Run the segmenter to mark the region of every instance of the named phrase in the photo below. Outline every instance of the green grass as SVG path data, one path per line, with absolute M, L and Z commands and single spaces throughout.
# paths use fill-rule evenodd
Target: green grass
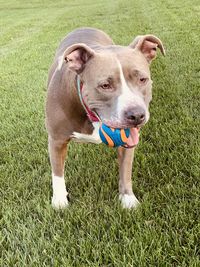
M 0 50 L 1 54 L 0 71 L 0 116 L 1 120 L 0 137 L 0 252 L 0 266 L 68 266 L 101 266 L 128 267 L 159 266 L 200 266 L 200 196 L 199 180 L 200 144 L 199 132 L 200 128 L 200 90 L 199 27 L 200 9 L 199 0 L 182 0 L 150 1 L 146 0 L 130 1 L 126 0 L 96 1 L 71 0 L 67 1 L 32 1 L 8 0 L 0 3 Z M 116 43 L 129 44 L 137 34 L 153 33 L 162 39 L 168 55 L 164 58 L 160 55 L 152 65 L 152 74 L 154 82 L 153 99 L 150 110 L 151 114 L 150 122 L 142 130 L 141 141 L 137 149 L 133 173 L 133 183 L 134 191 L 142 204 L 136 211 L 123 210 L 118 202 L 118 171 L 116 159 L 116 151 L 102 146 L 70 144 L 65 174 L 67 186 L 71 194 L 71 206 L 63 211 L 55 211 L 50 207 L 51 189 L 51 172 L 47 150 L 47 135 L 44 125 L 44 104 L 46 92 L 47 73 L 60 40 L 71 30 L 81 26 L 90 26 L 100 28 L 110 34 Z

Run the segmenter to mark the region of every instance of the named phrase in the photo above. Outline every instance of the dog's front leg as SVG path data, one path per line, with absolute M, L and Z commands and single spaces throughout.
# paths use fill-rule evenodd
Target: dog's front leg
M 131 181 L 132 173 L 132 168 L 134 153 L 134 148 L 132 149 L 126 149 L 122 147 L 119 147 L 118 150 L 119 171 L 120 178 L 119 179 L 119 187 L 120 199 L 123 207 L 126 208 L 135 208 L 139 203 L 139 202 L 133 193 L 132 188 L 132 179 Z
M 65 186 L 64 173 L 64 163 L 67 150 L 67 142 L 54 140 L 50 138 L 49 139 L 49 151 L 52 170 L 52 185 L 53 189 L 52 206 L 55 208 L 63 208 L 67 206 L 68 205 L 67 194 L 68 194 Z

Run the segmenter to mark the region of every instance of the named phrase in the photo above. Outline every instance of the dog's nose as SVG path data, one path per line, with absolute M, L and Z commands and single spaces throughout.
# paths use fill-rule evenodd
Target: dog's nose
M 145 118 L 145 110 L 141 107 L 135 107 L 130 109 L 126 111 L 125 110 L 124 116 L 125 114 L 125 118 L 127 121 L 128 122 L 134 125 L 135 126 L 139 125 L 144 122 Z

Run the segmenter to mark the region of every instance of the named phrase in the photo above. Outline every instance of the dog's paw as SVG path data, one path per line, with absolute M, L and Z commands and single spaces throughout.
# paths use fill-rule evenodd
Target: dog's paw
M 71 136 L 69 136 L 77 142 L 84 142 L 85 140 L 85 133 L 84 135 L 80 133 L 76 132 L 73 132 Z
M 51 203 L 53 208 L 56 209 L 62 209 L 66 208 L 69 204 L 67 197 L 68 196 L 61 196 L 63 197 L 58 196 L 60 197 L 54 195 L 52 198 L 52 202 Z
M 139 201 L 137 199 L 134 194 L 129 195 L 127 194 L 120 194 L 119 198 L 121 202 L 123 208 L 129 208 L 127 209 L 135 208 L 139 205 Z
M 82 143 L 91 143 L 100 144 L 102 142 L 98 134 L 96 133 L 91 134 L 91 135 L 79 133 L 77 132 L 73 132 L 73 133 L 70 137 L 77 142 Z

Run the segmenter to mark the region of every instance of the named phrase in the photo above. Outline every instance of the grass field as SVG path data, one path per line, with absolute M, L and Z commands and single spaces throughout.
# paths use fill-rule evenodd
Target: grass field
M 39 266 L 67 266 L 117 267 L 170 266 L 200 266 L 200 148 L 200 87 L 200 59 L 199 55 L 200 17 L 200 6 L 198 0 L 171 0 L 161 1 L 135 0 L 85 1 L 81 0 L 57 1 L 16 1 L 7 0 L 0 3 L 0 121 L 0 255 L 0 266 Z M 70 144 L 69 157 L 66 167 L 66 183 L 71 195 L 71 206 L 65 211 L 54 211 L 50 206 L 51 190 L 51 172 L 47 150 L 47 135 L 44 125 L 44 104 L 46 92 L 47 73 L 57 46 L 66 33 L 79 26 L 90 26 L 100 28 L 110 34 L 116 43 L 129 44 L 136 35 L 150 33 L 157 35 L 164 43 L 167 54 L 165 58 L 160 55 L 152 65 L 152 76 L 154 81 L 153 100 L 151 106 L 151 119 L 142 131 L 141 140 L 136 153 L 133 174 L 133 183 L 134 191 L 142 204 L 136 211 L 123 210 L 118 202 L 118 171 L 116 159 L 116 151 L 102 146 Z

